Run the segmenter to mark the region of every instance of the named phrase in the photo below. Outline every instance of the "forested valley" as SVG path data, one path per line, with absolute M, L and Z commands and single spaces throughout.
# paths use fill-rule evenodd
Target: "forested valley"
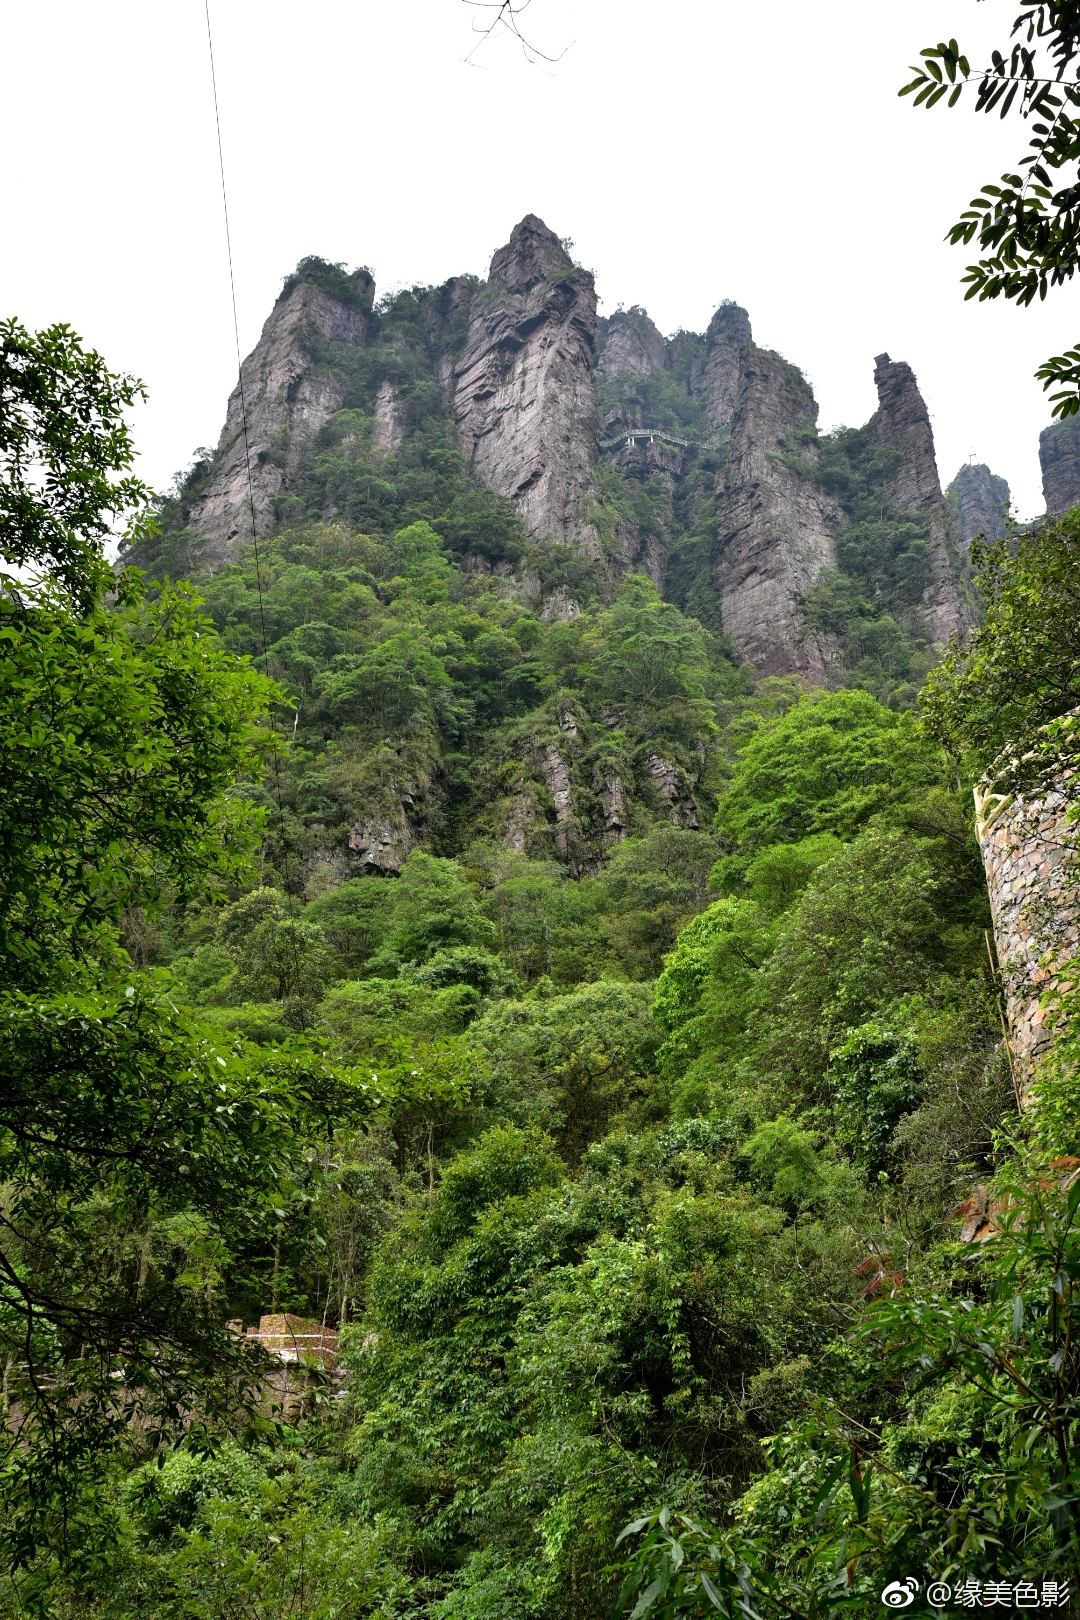
M 1077 1035 L 1072 985 L 1059 987 L 1059 1036 L 1026 1097 L 1011 1057 L 971 789 L 1006 747 L 1023 756 L 1013 788 L 1071 767 L 1080 512 L 977 543 L 962 583 L 982 622 L 940 656 L 920 611 L 929 571 L 926 521 L 884 504 L 897 459 L 852 431 L 826 442 L 805 429 L 788 460 L 848 502 L 846 549 L 806 611 L 836 652 L 826 676 L 756 671 L 724 629 L 706 556 L 716 513 L 703 489 L 727 451 L 716 433 L 680 490 L 605 467 L 593 520 L 600 549 L 544 544 L 465 463 L 441 389 L 399 332 L 431 306 L 430 289 L 376 305 L 339 407 L 261 529 L 209 563 L 192 517 L 226 452 L 208 453 L 162 502 L 135 481 L 123 414 L 135 391 L 67 331 L 2 327 L 5 468 L 0 656 L 3 1085 L 0 1091 L 0 1355 L 4 1363 L 0 1613 L 74 1620 L 605 1620 L 608 1616 L 873 1614 L 890 1582 L 1006 1580 L 1058 1599 L 1078 1572 Z M 655 534 L 682 524 L 666 592 L 643 566 L 617 567 L 617 533 Z M 298 280 L 359 297 L 341 270 L 308 260 Z M 670 433 L 700 431 L 687 389 L 671 385 Z M 379 402 L 390 379 L 398 430 L 381 444 Z M 606 383 L 608 407 L 635 423 L 626 381 Z M 127 524 L 120 565 L 105 562 L 105 538 Z

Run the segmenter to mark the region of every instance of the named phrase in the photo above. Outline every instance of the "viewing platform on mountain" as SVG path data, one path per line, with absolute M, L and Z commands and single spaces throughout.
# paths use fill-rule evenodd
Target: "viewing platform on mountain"
M 695 451 L 702 447 L 697 442 L 686 440 L 664 429 L 656 428 L 627 428 L 611 439 L 602 443 L 600 447 L 604 452 L 657 441 L 691 451 Z

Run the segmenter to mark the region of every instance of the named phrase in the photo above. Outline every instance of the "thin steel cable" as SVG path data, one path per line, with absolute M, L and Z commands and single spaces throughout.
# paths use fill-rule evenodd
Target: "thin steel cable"
M 226 241 L 232 315 L 242 422 L 242 430 L 252 546 L 256 576 L 261 652 L 265 675 L 269 673 L 265 611 L 257 530 L 242 357 L 240 341 L 231 233 L 209 0 L 204 0 L 205 13 Z M 277 755 L 270 756 L 274 780 L 274 796 L 278 814 L 284 872 L 287 886 L 290 880 L 290 861 L 281 794 Z M 296 939 L 292 938 L 295 980 L 303 1029 L 308 1025 L 307 1010 L 303 993 Z M 269 714 L 271 732 L 275 730 L 272 707 Z

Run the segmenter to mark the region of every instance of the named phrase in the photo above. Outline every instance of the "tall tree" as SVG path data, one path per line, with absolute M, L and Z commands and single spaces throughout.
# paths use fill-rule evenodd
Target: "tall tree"
M 93 1486 L 118 1442 L 137 1444 L 239 1408 L 254 1367 L 227 1325 L 230 1288 L 271 1246 L 304 1133 L 337 1112 L 362 1117 L 373 1094 L 307 1050 L 257 1059 L 244 1047 L 220 1047 L 151 976 L 137 974 L 123 948 L 121 922 L 131 907 L 152 907 L 168 895 L 220 890 L 235 878 L 259 831 L 259 815 L 235 784 L 257 768 L 265 735 L 258 724 L 275 688 L 223 648 L 188 588 L 164 587 L 152 603 L 136 570 L 114 577 L 102 547 L 113 520 L 146 526 L 152 519 L 147 490 L 129 474 L 133 450 L 122 413 L 139 391 L 133 379 L 116 377 L 63 326 L 33 336 L 11 321 L 0 327 L 0 556 L 20 574 L 0 574 L 0 1288 L 0 1354 L 5 1399 L 0 1424 L 0 1555 L 10 1568 L 40 1571 L 42 1546 L 90 1557 L 99 1510 Z

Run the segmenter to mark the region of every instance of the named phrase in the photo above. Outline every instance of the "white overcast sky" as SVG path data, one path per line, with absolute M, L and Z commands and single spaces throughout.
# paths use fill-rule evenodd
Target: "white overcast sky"
M 1016 6 L 1008 0 L 817 0 L 666 0 L 533 0 L 526 25 L 540 46 L 565 54 L 555 67 L 529 66 L 509 39 L 491 42 L 468 63 L 472 11 L 460 0 L 211 0 L 243 349 L 250 350 L 285 275 L 305 253 L 372 267 L 381 291 L 485 268 L 522 214 L 538 212 L 596 273 L 603 309 L 642 303 L 664 331 L 703 329 L 719 300 L 732 297 L 749 308 L 756 339 L 803 367 L 821 404 L 821 427 L 864 422 L 874 408 L 873 356 L 882 351 L 912 363 L 932 413 L 943 483 L 972 455 L 1008 478 L 1021 516 L 1042 510 L 1036 441 L 1049 413 L 1033 371 L 1041 359 L 1080 338 L 1078 295 L 1068 288 L 1034 311 L 962 302 L 963 253 L 941 239 L 979 184 L 1015 164 L 1025 130 L 962 110 L 914 111 L 895 94 L 920 46 L 955 34 L 976 62 L 1005 34 Z M 5 72 L 0 127 L 6 166 L 0 310 L 36 327 L 62 319 L 150 390 L 136 423 L 143 475 L 160 488 L 219 432 L 235 366 L 203 0 L 7 0 L 0 11 Z

